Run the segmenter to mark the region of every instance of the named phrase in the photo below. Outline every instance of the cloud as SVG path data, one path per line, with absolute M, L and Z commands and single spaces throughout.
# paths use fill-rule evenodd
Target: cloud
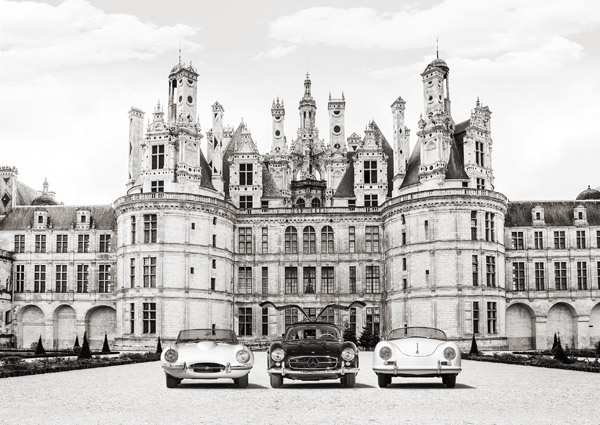
M 262 52 L 253 57 L 253 60 L 257 61 L 264 57 L 271 59 L 275 59 L 280 58 L 289 54 L 296 50 L 297 46 L 293 45 L 287 46 L 277 46 L 271 49 L 266 52 Z
M 172 26 L 161 26 L 141 20 L 135 16 L 124 14 L 107 14 L 84 0 L 67 0 L 57 6 L 31 2 L 17 2 L 1 0 L 0 5 L 3 13 L 0 22 L 2 26 L 2 44 L 1 49 L 4 75 L 24 74 L 31 70 L 36 72 L 135 60 L 148 60 L 166 52 L 174 50 L 181 44 L 185 51 L 197 51 L 201 46 L 190 40 L 200 29 L 180 24 Z

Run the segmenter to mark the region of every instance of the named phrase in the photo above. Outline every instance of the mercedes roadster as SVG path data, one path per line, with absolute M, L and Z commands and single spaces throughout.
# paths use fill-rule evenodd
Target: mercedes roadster
M 254 359 L 252 351 L 244 345 L 239 343 L 234 332 L 230 330 L 201 329 L 181 330 L 175 343 L 164 350 L 161 355 L 162 366 L 166 375 L 166 387 L 175 388 L 184 379 L 206 379 L 231 378 L 239 388 L 246 388 L 248 384 L 248 375 L 253 365 Z
M 391 383 L 392 377 L 441 377 L 443 384 L 450 388 L 455 387 L 457 374 L 461 372 L 461 353 L 456 343 L 448 341 L 446 334 L 439 329 L 423 327 L 405 327 L 391 331 L 385 340 L 378 343 L 375 348 L 373 356 L 373 370 L 377 374 L 379 387 L 385 387 Z

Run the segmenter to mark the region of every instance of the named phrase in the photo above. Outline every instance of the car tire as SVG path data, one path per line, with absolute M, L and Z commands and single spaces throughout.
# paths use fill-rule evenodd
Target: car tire
M 280 388 L 283 384 L 283 376 L 282 376 L 278 374 L 273 374 L 271 375 L 270 376 L 270 383 L 272 388 Z
M 382 374 L 378 374 L 378 385 L 380 388 L 384 388 L 391 383 L 391 376 L 381 373 Z
M 356 378 L 356 374 L 344 374 L 346 375 L 342 376 L 341 381 L 342 385 L 348 388 L 352 388 L 355 386 Z
M 176 378 L 168 374 L 165 374 L 166 378 L 166 384 L 167 388 L 177 388 L 179 384 L 181 381 L 181 379 Z
M 248 375 L 244 375 L 246 376 L 243 376 L 234 380 L 238 388 L 247 388 L 249 379 L 248 380 Z
M 454 388 L 456 384 L 456 374 L 447 374 L 449 375 L 444 375 L 442 378 L 443 384 L 444 384 L 449 388 Z

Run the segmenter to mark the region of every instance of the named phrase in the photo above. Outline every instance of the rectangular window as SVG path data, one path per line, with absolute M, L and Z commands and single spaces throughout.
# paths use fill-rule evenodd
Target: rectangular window
M 135 262 L 135 258 L 130 258 L 130 288 L 134 288 L 135 286 L 135 271 L 136 267 Z
M 350 209 L 354 209 L 356 205 L 356 200 L 354 199 L 349 199 L 348 202 L 348 206 Z
M 596 233 L 596 243 L 597 241 L 596 247 L 599 248 L 600 248 L 600 231 L 599 229 Z
M 238 229 L 239 240 L 238 242 L 239 254 L 252 254 L 252 228 L 248 227 L 242 227 Z
M 46 274 L 46 265 L 34 265 L 34 292 L 39 293 L 45 292 Z
M 576 231 L 576 243 L 577 249 L 585 249 L 586 247 L 586 232 L 584 231 Z
M 351 294 L 355 294 L 357 293 L 356 276 L 356 266 L 349 266 L 349 290 Z
M 482 190 L 485 189 L 485 179 L 481 178 L 476 178 L 476 187 L 478 190 Z
M 402 269 L 403 271 L 407 271 L 407 260 L 404 256 L 402 259 Z
M 239 292 L 248 294 L 252 293 L 252 267 L 238 267 L 238 290 Z
M 298 238 L 296 229 L 293 227 L 288 227 L 285 231 L 285 254 L 297 254 L 298 248 Z
M 293 324 L 298 322 L 298 310 L 295 308 L 291 308 L 289 309 L 285 309 L 284 315 L 285 327 L 286 331 Z
M 479 281 L 478 280 L 478 268 L 479 270 L 478 261 L 478 256 L 476 255 L 472 255 L 472 280 L 473 286 L 478 286 Z
M 165 149 L 164 145 L 153 145 L 152 148 L 152 169 L 162 169 L 164 166 L 165 153 Z
M 98 280 L 99 288 L 98 292 L 103 293 L 110 293 L 112 290 L 112 288 L 111 265 L 105 264 L 99 264 Z
M 327 308 L 321 315 L 318 320 L 324 322 L 329 323 L 334 323 L 335 325 L 335 316 L 333 308 Z
M 424 232 L 425 240 L 429 240 L 429 224 L 428 220 L 424 220 Z
M 35 253 L 45 253 L 46 251 L 46 235 L 35 235 Z
M 481 167 L 484 167 L 484 146 L 483 142 L 476 141 L 475 144 L 475 150 L 476 164 Z
M 379 335 L 380 329 L 380 309 L 377 307 L 366 307 L 366 327 L 370 329 L 374 335 Z
M 350 329 L 354 331 L 356 334 L 356 322 L 357 312 L 356 308 L 352 308 L 350 309 L 349 320 L 349 325 Z
M 211 288 L 210 286 L 211 291 L 214 291 L 216 287 L 216 280 L 215 278 L 211 278 Z
M 239 329 L 238 336 L 252 336 L 252 307 L 239 307 Z
M 321 253 L 334 253 L 334 236 L 333 229 L 329 226 L 325 226 L 321 231 Z
M 567 290 L 567 269 L 566 262 L 555 262 L 555 290 Z
M 378 195 L 374 194 L 365 194 L 364 197 L 364 206 L 367 207 L 377 207 L 378 205 Z
M 477 240 L 477 211 L 471 211 L 471 240 Z
M 513 291 L 525 291 L 525 262 L 512 262 L 512 275 Z
M 366 286 L 366 293 L 380 293 L 380 281 L 379 266 L 366 266 L 365 282 Z
M 269 321 L 268 308 L 262 308 L 262 332 L 262 336 L 268 336 L 269 334 Z
M 137 217 L 133 216 L 131 218 L 131 244 L 135 244 L 136 242 L 136 218 Z
M 578 290 L 587 290 L 587 262 L 577 262 L 577 274 Z
M 268 228 L 266 227 L 262 227 L 262 252 L 263 254 L 267 254 L 268 252 Z
M 523 250 L 524 248 L 524 239 L 523 232 L 512 232 L 512 243 L 511 248 L 514 250 Z
M 262 267 L 262 279 L 261 277 L 262 285 L 262 294 L 268 294 L 269 292 L 269 282 L 268 267 Z
M 306 308 L 305 312 L 307 313 L 308 319 L 310 321 L 315 321 L 316 319 L 316 308 Z
M 285 267 L 285 294 L 298 294 L 298 284 L 297 267 Z
M 216 235 L 213 234 L 212 237 L 212 246 L 215 247 L 217 246 L 216 241 Z
M 130 333 L 133 334 L 135 333 L 135 303 L 130 303 L 130 312 L 129 316 L 130 326 Z
M 77 266 L 77 293 L 88 293 L 89 273 L 89 265 L 79 264 Z
M 487 328 L 488 334 L 497 334 L 497 302 L 487 302 Z
M 145 288 L 152 287 L 152 288 L 156 287 L 156 257 L 143 257 L 143 284 Z
M 144 243 L 157 243 L 157 214 L 146 214 L 143 216 L 144 220 Z
M 486 285 L 489 287 L 495 287 L 496 285 L 496 272 L 495 257 L 491 256 L 486 256 Z
M 543 239 L 543 232 L 541 231 L 535 231 L 534 234 L 534 248 L 537 249 L 542 249 L 544 248 Z
M 486 212 L 485 215 L 485 240 L 494 242 L 495 240 L 495 214 L 493 213 Z
M 143 303 L 143 334 L 152 334 L 156 333 L 156 303 Z
M 56 252 L 59 253 L 67 253 L 68 249 L 68 235 L 57 235 L 56 238 Z
M 367 184 L 377 184 L 378 181 L 377 176 L 377 161 L 364 161 L 364 183 Z
M 85 234 L 81 234 L 79 235 L 78 236 L 78 252 L 81 253 L 89 253 L 89 235 Z
M 25 235 L 15 235 L 14 238 L 14 252 L 17 253 L 24 253 L 25 251 Z
M 312 254 L 316 253 L 316 233 L 313 227 L 309 226 L 304 228 L 303 233 L 303 254 Z
M 253 185 L 253 164 L 248 164 L 243 163 L 239 164 L 239 181 L 240 186 L 248 186 Z
M 379 252 L 379 230 L 378 226 L 365 226 L 365 252 L 371 253 L 372 252 L 374 253 Z
M 544 263 L 540 262 L 536 262 L 535 264 L 534 262 L 535 274 L 535 281 L 536 289 L 537 291 L 541 291 L 545 290 L 545 272 Z
M 304 293 L 309 294 L 314 294 L 316 291 L 316 267 L 303 267 L 303 283 Z
M 162 180 L 158 180 L 156 181 L 151 181 L 151 192 L 153 193 L 164 192 L 164 181 Z
M 24 292 L 25 280 L 25 266 L 22 264 L 17 264 L 15 270 L 15 274 L 14 278 L 15 286 L 15 291 L 16 293 L 20 293 Z
M 407 236 L 406 232 L 402 232 L 402 246 L 406 245 L 407 241 Z
M 356 252 L 356 239 L 355 226 L 350 226 L 349 229 L 348 233 L 349 237 L 349 252 L 352 253 Z
M 473 333 L 475 334 L 479 334 L 479 325 L 480 315 L 479 306 L 479 302 L 473 302 L 472 320 L 473 322 Z
M 111 251 L 111 235 L 107 234 L 101 234 L 99 237 L 99 252 L 103 253 L 107 253 Z
M 322 267 L 321 272 L 321 292 L 328 294 L 333 294 L 335 289 L 334 278 L 334 267 Z
M 253 196 L 249 195 L 242 195 L 239 197 L 240 201 L 240 209 L 249 209 L 253 208 Z
M 564 249 L 566 248 L 565 235 L 565 231 L 554 231 L 554 248 L 557 249 Z
M 55 289 L 57 293 L 62 293 L 67 292 L 67 265 L 56 265 L 55 272 L 56 270 L 55 277 L 56 275 L 55 284 Z

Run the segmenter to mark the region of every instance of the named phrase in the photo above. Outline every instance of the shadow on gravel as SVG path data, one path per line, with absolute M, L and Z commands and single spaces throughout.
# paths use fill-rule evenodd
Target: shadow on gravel
M 448 388 L 444 385 L 440 383 L 392 383 L 386 388 L 395 389 L 436 389 L 450 391 L 458 390 L 463 389 L 474 389 L 476 388 L 465 384 L 457 383 L 455 388 Z
M 243 389 L 237 388 L 236 384 L 220 383 L 182 383 L 176 388 L 181 389 L 196 389 L 200 390 L 207 389 L 217 389 L 228 390 L 235 389 L 240 391 L 244 391 L 250 389 L 267 389 L 268 387 L 263 386 L 255 384 L 249 383 L 247 389 Z
M 295 389 L 304 389 L 308 390 L 329 388 L 338 389 L 348 389 L 339 383 L 332 382 L 326 383 L 290 383 L 284 382 L 283 386 L 276 390 Z M 356 389 L 375 388 L 374 386 L 366 385 L 367 384 L 356 383 L 353 388 Z

